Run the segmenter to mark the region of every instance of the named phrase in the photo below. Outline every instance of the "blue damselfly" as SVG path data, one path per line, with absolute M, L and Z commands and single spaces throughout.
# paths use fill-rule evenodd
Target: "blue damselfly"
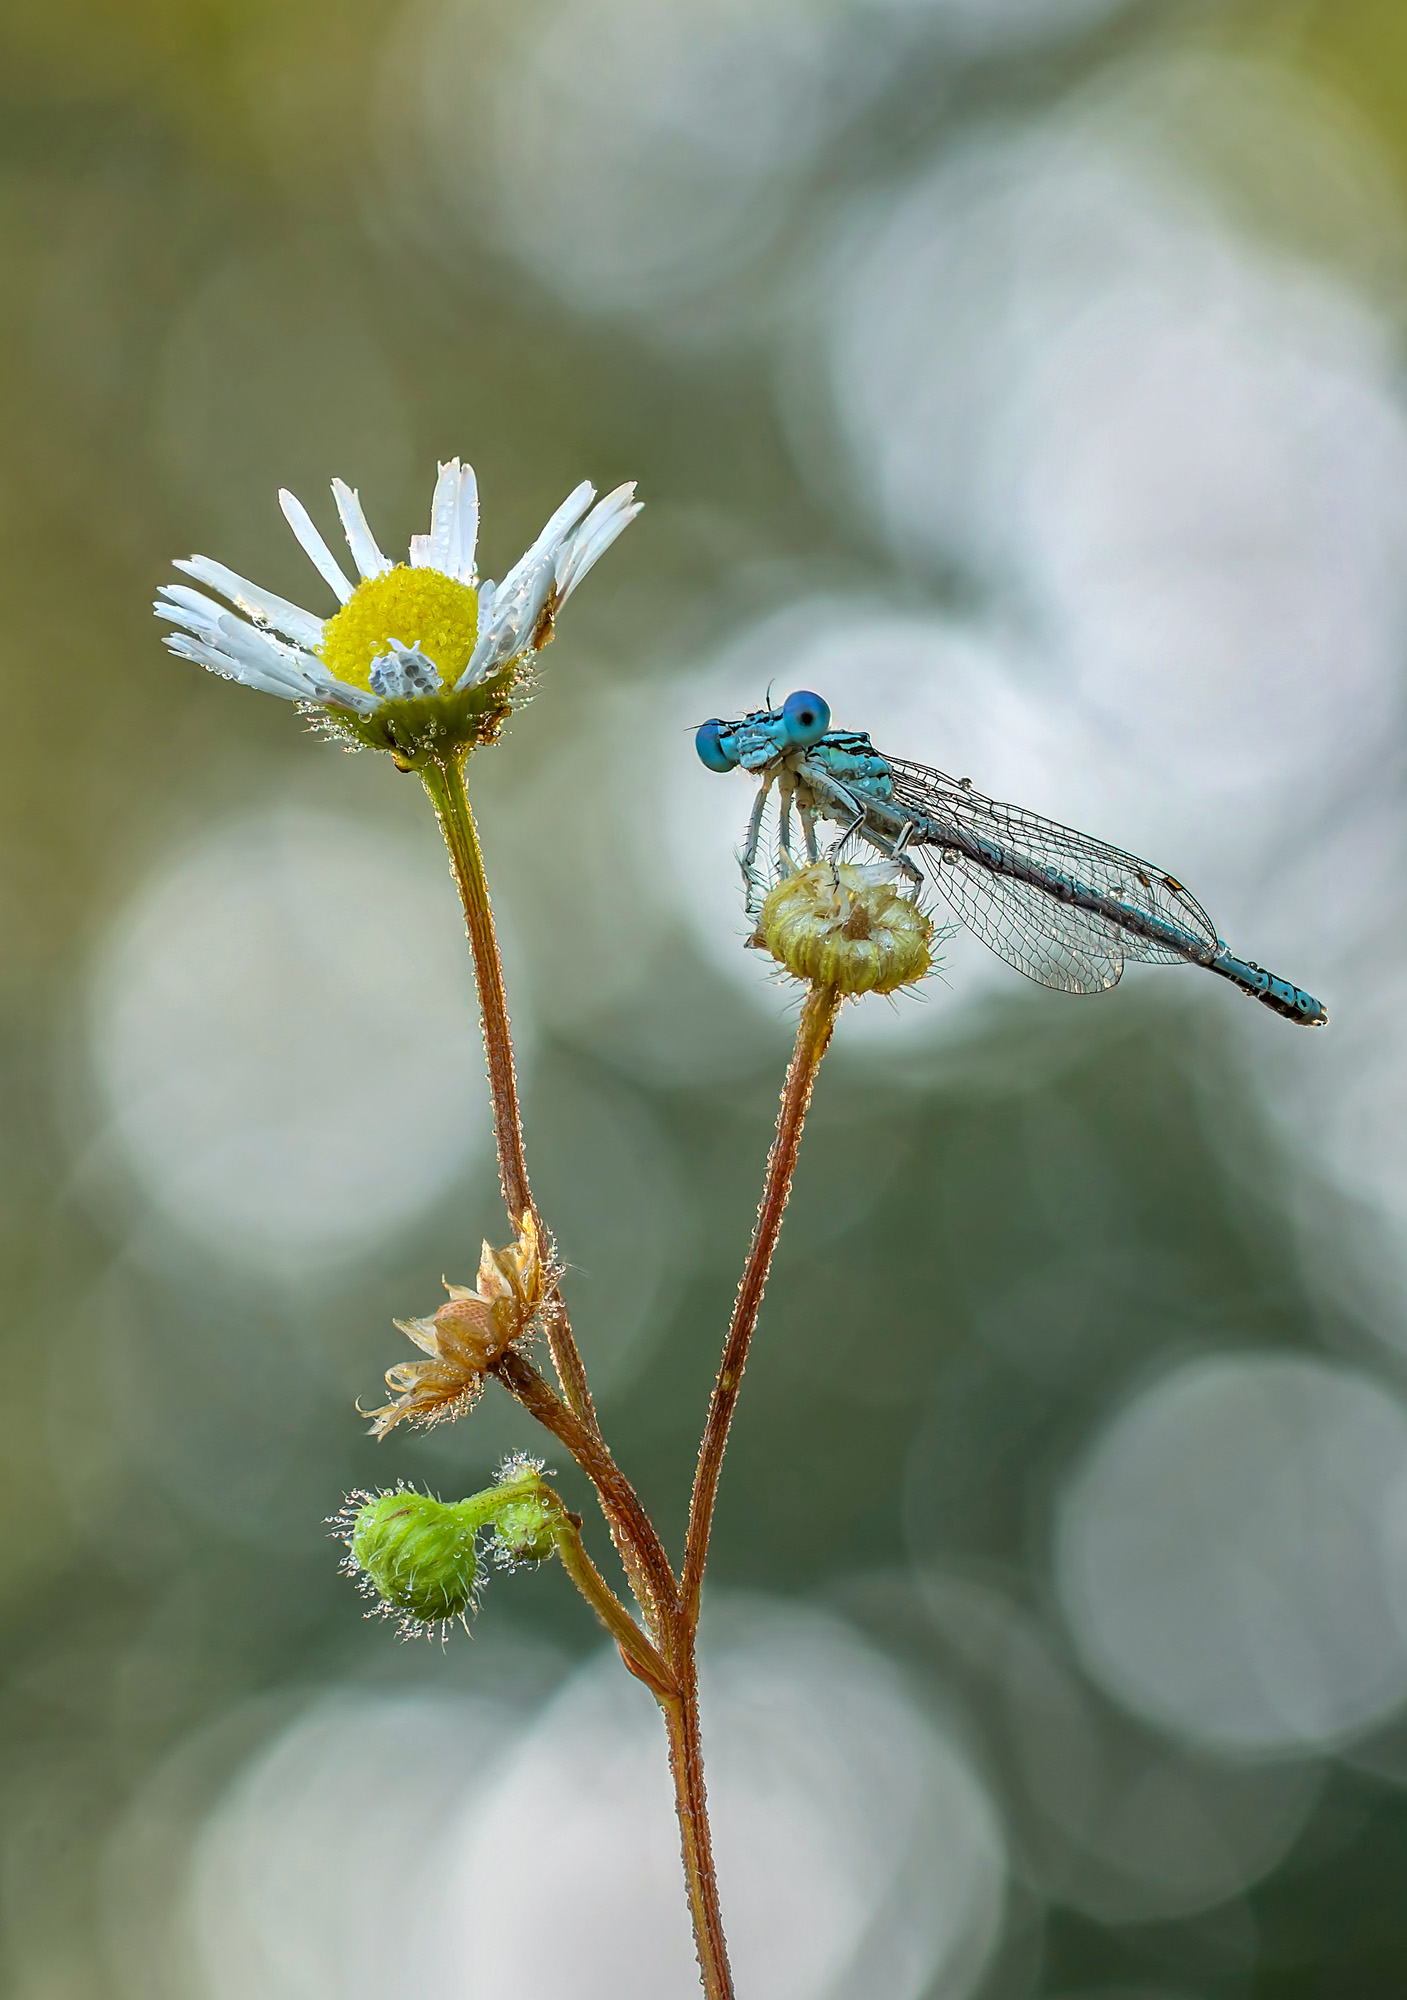
M 918 883 L 927 877 L 956 916 L 995 953 L 1037 983 L 1074 994 L 1105 990 L 1119 981 L 1126 958 L 1203 966 L 1290 1020 L 1317 1027 L 1328 1020 L 1323 1004 L 1296 986 L 1231 953 L 1202 906 L 1176 877 L 1128 853 L 1022 808 L 988 799 L 964 780 L 876 750 L 866 732 L 831 730 L 829 708 L 820 696 L 805 690 L 735 721 L 707 720 L 696 733 L 698 755 L 713 772 L 741 769 L 761 779 L 740 857 L 750 912 L 758 908 L 772 877 L 759 858 L 768 801 L 775 795 L 777 868 L 814 864 L 822 858 L 816 822 L 834 822 L 842 830 L 826 849 L 827 859 L 862 841 Z

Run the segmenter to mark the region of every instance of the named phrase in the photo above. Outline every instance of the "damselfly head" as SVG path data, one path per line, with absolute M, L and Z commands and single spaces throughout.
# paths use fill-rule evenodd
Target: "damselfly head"
M 764 768 L 768 762 L 789 752 L 810 749 L 823 739 L 830 727 L 831 713 L 828 705 L 818 694 L 800 689 L 789 695 L 779 708 L 766 707 L 732 723 L 715 717 L 701 725 L 696 734 L 696 750 L 702 762 L 712 771 L 725 773 L 742 764 L 750 770 Z

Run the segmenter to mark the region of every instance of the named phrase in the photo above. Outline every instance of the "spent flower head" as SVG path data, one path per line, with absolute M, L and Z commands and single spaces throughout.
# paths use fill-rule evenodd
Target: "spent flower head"
M 766 951 L 793 976 L 812 984 L 835 988 L 843 994 L 890 993 L 920 981 L 932 967 L 935 932 L 931 919 L 895 884 L 899 871 L 894 863 L 858 864 L 823 861 L 785 874 L 765 898 L 751 944 Z
M 331 487 L 359 581 L 351 580 L 298 499 L 286 490 L 278 495 L 286 520 L 341 608 L 326 620 L 247 580 L 211 558 L 195 555 L 174 565 L 233 604 L 234 610 L 189 585 L 162 586 L 154 609 L 177 628 L 165 638 L 171 651 L 230 679 L 308 707 L 339 732 L 369 746 L 390 750 L 407 769 L 443 750 L 494 740 L 534 654 L 551 641 L 556 614 L 592 566 L 641 509 L 629 482 L 593 506 L 595 489 L 584 481 L 553 514 L 534 543 L 499 583 L 480 579 L 476 567 L 478 496 L 473 469 L 455 459 L 439 467 L 428 534 L 411 537 L 408 562 L 395 563 L 380 551 L 355 492 L 338 479 Z
M 542 1304 L 548 1277 L 540 1252 L 537 1228 L 531 1213 L 526 1214 L 515 1243 L 497 1251 L 485 1241 L 475 1288 L 444 1282 L 450 1299 L 430 1317 L 392 1322 L 421 1348 L 428 1359 L 395 1364 L 384 1376 L 395 1400 L 372 1412 L 372 1434 L 381 1439 L 404 1418 L 426 1424 L 455 1419 L 469 1409 L 481 1393 L 484 1375 L 531 1327 Z

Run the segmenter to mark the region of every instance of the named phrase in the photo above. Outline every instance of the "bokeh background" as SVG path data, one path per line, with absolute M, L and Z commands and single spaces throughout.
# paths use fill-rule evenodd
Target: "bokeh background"
M 530 1434 L 496 1390 L 466 1424 L 373 1447 L 352 1406 L 405 1351 L 390 1316 L 424 1311 L 502 1227 L 457 909 L 422 797 L 384 761 L 318 743 L 289 709 L 169 659 L 147 606 L 172 557 L 198 548 L 321 612 L 326 598 L 276 511 L 282 483 L 332 532 L 329 478 L 353 482 L 388 550 L 423 528 L 438 456 L 478 466 L 487 573 L 501 574 L 576 480 L 638 478 L 649 509 L 570 606 L 535 703 L 472 769 L 509 957 L 536 1171 L 612 1442 L 676 1544 L 701 1413 L 753 1212 L 795 1004 L 746 951 L 734 860 L 748 789 L 695 763 L 691 727 L 801 685 L 826 693 L 839 723 L 1144 853 L 1188 880 L 1236 946 L 1326 998 L 1333 1026 L 1306 1034 L 1192 972 L 1135 967 L 1117 992 L 1080 1002 L 1032 988 L 961 935 L 921 1000 L 855 1009 L 827 1065 L 728 1463 L 707 1610 L 708 1728 L 722 1870 L 742 1992 L 778 2000 L 1383 2000 L 1407 1984 L 1407 999 L 1404 667 L 1407 663 L 1407 13 L 1387 0 L 327 0 L 10 0 L 0 27 L 0 634 L 5 688 L 4 907 L 3 1991 L 9 2000 L 470 2000 L 514 1990 L 577 2000 L 681 2000 L 694 1991 L 657 1722 L 557 1573 L 496 1581 L 470 1638 L 409 1647 L 363 1615 L 324 1526 L 347 1488 L 407 1479 L 465 1493 Z

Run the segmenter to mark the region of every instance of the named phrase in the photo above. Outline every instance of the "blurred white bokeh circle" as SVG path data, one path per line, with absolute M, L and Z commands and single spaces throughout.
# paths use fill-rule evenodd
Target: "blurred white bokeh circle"
M 1211 870 L 1211 895 L 1226 893 L 1228 926 L 1254 916 L 1261 877 L 1313 837 L 1345 786 L 1360 787 L 1401 713 L 1403 651 L 1407 641 L 1407 442 L 1393 328 L 1366 297 L 1327 266 L 1238 230 L 1225 205 L 1187 171 L 1155 117 L 1134 118 L 1111 84 L 1041 125 L 979 139 L 896 192 L 867 202 L 842 235 L 817 291 L 834 405 L 862 488 L 899 556 L 962 566 L 1024 625 L 1065 701 L 1084 714 L 1114 805 L 1149 794 L 1149 834 L 1161 819 L 1175 872 Z M 1374 213 L 1361 224 L 1401 247 L 1398 218 Z M 1124 97 L 1146 110 L 1147 78 L 1133 78 Z M 1305 92 L 1293 109 L 1304 125 L 1314 102 Z
M 922 1719 L 884 1659 L 831 1620 L 758 1604 L 739 1606 L 708 1651 L 702 1702 L 710 1801 L 731 1954 L 740 1988 L 781 2000 L 808 2000 L 844 1990 L 915 2000 L 936 1986 L 951 2000 L 973 1991 L 1000 1929 L 1005 1879 L 1001 1834 L 991 1802 L 956 1748 Z M 468 1996 L 482 2000 L 518 1983 L 576 2000 L 690 2000 L 698 1981 L 678 1876 L 678 1854 L 660 1724 L 649 1703 L 610 1657 L 583 1671 L 545 1714 L 465 1828 L 464 1881 L 495 1879 L 497 1894 L 481 1911 Z M 552 1925 L 540 1923 L 541 1878 L 494 1868 L 505 1828 L 531 1827 L 535 1863 L 551 1886 Z M 629 1938 L 629 1955 L 613 1953 L 608 1940 Z
M 428 36 L 424 71 L 429 141 L 439 152 L 439 179 L 451 198 L 473 202 L 473 226 L 489 225 L 505 250 L 549 288 L 580 308 L 634 313 L 685 302 L 695 309 L 774 239 L 804 174 L 833 124 L 841 81 L 831 73 L 831 22 L 803 0 L 778 0 L 760 9 L 743 0 L 684 0 L 665 8 L 637 0 L 544 0 L 517 13 L 484 103 L 496 141 L 491 198 L 484 206 L 478 177 L 465 175 L 464 85 L 484 89 L 482 36 L 471 13 L 455 5 L 443 10 Z
M 422 1689 L 384 1694 L 338 1692 L 318 1700 L 238 1774 L 192 1845 L 184 1908 L 178 1908 L 168 1952 L 186 1979 L 172 1990 L 213 2000 L 452 2000 L 464 1992 L 462 1972 L 446 1951 L 443 1931 L 450 1881 L 441 1846 L 444 1828 L 515 1742 L 521 1717 L 508 1705 Z M 144 1982 L 131 1990 L 150 1992 L 154 1956 L 146 1939 L 128 1939 L 125 1953 Z
M 95 966 L 90 1005 L 92 1059 L 115 1146 L 160 1218 L 249 1268 L 292 1273 L 374 1248 L 415 1219 L 491 1142 L 472 981 L 457 902 L 432 846 L 316 810 L 279 808 L 230 822 L 153 872 L 114 927 Z
M 486 37 L 480 8 L 451 0 L 424 19 L 415 109 L 397 106 L 395 121 L 412 147 L 429 149 L 431 177 L 461 224 L 483 233 L 542 284 L 580 309 L 630 316 L 693 346 L 766 326 L 790 284 L 788 241 L 811 203 L 830 200 L 825 177 L 849 129 L 913 63 L 928 63 L 938 91 L 948 65 L 1072 34 L 1122 5 L 1124 0 L 834 0 L 821 8 L 800 0 L 679 0 L 665 8 L 643 0 L 537 0 Z M 493 133 L 492 169 L 484 171 L 483 131 Z
M 1280 1355 L 1237 1354 L 1191 1362 L 1141 1394 L 1110 1421 L 1069 1478 L 1057 1509 L 1056 1580 L 1062 1610 L 1087 1667 L 1110 1694 L 1140 1716 L 1211 1751 L 1257 1755 L 1322 1749 L 1383 1721 L 1407 1696 L 1407 1410 L 1365 1375 L 1326 1363 Z
M 186 1914 L 211 2000 L 402 2000 L 483 2000 L 510 1990 L 578 2000 L 692 2000 L 699 1986 L 683 1893 L 663 1730 L 652 1701 L 611 1656 L 587 1663 L 530 1725 L 487 1700 L 453 1702 L 440 1695 L 340 1698 L 307 1714 L 228 1791 L 196 1847 Z M 825 2000 L 839 1991 L 961 2000 L 975 1989 L 1002 1927 L 1006 1875 L 1001 1832 L 990 1800 L 958 1749 L 918 1714 L 888 1662 L 834 1620 L 754 1602 L 706 1618 L 705 1716 L 709 1793 L 732 1956 L 740 1987 L 779 2000 Z
M 873 22 L 892 29 L 900 25 L 929 30 L 941 47 L 954 53 L 991 56 L 1076 35 L 1126 6 L 1128 0 L 872 0 L 864 10 Z
M 1085 1912 L 1106 1925 L 1168 1921 L 1225 1904 L 1273 1872 L 1302 1830 L 1319 1793 L 1318 1771 L 1301 1762 L 1233 1766 L 1200 1755 L 1139 1724 L 1092 1689 L 1053 1630 L 986 1584 L 930 1570 L 918 1579 L 925 1611 L 955 1658 L 979 1676 L 1010 1834 L 1013 1864 L 1048 1901 Z

